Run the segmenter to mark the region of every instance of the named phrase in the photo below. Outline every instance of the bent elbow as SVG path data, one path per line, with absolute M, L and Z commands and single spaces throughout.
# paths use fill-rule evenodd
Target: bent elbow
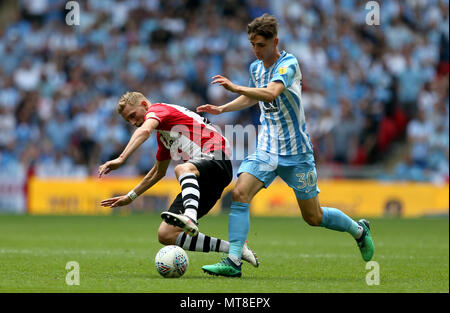
M 268 100 L 266 101 L 270 103 L 274 101 L 275 101 L 276 97 L 276 95 L 272 94 L 270 94 L 266 100 Z
M 166 174 L 165 172 L 163 173 L 158 172 L 157 175 L 158 180 L 162 179 Z
M 151 133 L 151 131 L 147 129 L 144 128 L 140 130 L 141 136 L 145 138 L 146 139 L 150 137 Z
M 156 170 L 155 175 L 154 173 L 156 179 L 159 180 L 163 178 L 166 174 L 167 169 L 165 170 L 158 168 L 156 168 Z

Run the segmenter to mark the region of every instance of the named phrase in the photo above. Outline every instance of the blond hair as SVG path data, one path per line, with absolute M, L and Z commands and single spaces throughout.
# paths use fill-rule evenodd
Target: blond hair
M 117 105 L 117 111 L 120 115 L 124 109 L 127 105 L 134 106 L 136 106 L 142 103 L 142 101 L 146 101 L 149 102 L 143 94 L 139 92 L 127 92 L 123 95 L 122 95 Z

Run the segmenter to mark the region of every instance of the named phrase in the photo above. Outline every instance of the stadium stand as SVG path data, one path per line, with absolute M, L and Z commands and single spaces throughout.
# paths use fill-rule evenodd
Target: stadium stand
M 199 0 L 170 1 L 154 0 L 98 0 L 80 1 L 81 19 L 79 27 L 65 25 L 65 0 L 21 0 L 4 2 L 1 8 L 4 18 L 0 31 L 0 169 L 21 167 L 30 174 L 46 177 L 53 176 L 84 177 L 95 174 L 98 165 L 118 154 L 132 132 L 114 111 L 120 95 L 129 90 L 139 90 L 156 102 L 176 103 L 194 110 L 196 106 L 207 103 L 222 104 L 235 96 L 209 83 L 212 75 L 222 74 L 239 84 L 248 84 L 248 66 L 254 58 L 247 39 L 246 26 L 251 19 L 267 11 L 280 19 L 280 45 L 299 59 L 303 75 L 303 99 L 309 131 L 313 140 L 319 170 L 329 167 L 341 170 L 322 171 L 332 176 L 349 175 L 343 169 L 357 167 L 361 173 L 372 166 L 382 167 L 392 160 L 396 147 L 407 151 L 394 161 L 393 171 L 377 172 L 378 177 L 387 179 L 448 182 L 449 145 L 448 141 L 449 119 L 448 71 L 449 67 L 449 14 L 448 1 L 382 1 L 380 26 L 366 25 L 364 3 L 356 0 L 334 1 L 330 0 L 280 1 L 248 0 L 203 1 Z M 117 175 L 144 174 L 152 165 L 157 146 L 155 140 L 149 140 Z M 215 125 L 259 123 L 259 110 L 256 106 L 243 112 L 208 117 Z

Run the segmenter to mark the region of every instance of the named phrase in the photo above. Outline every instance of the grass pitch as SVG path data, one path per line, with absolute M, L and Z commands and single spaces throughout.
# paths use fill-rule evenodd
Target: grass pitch
M 242 278 L 228 278 L 211 276 L 202 272 L 201 265 L 217 263 L 223 254 L 215 253 L 188 252 L 190 264 L 186 274 L 178 279 L 164 279 L 157 273 L 154 264 L 154 256 L 162 246 L 157 240 L 157 230 L 161 220 L 158 215 L 100 216 L 20 216 L 0 215 L 0 292 L 106 292 L 213 293 L 217 292 L 276 293 L 329 292 L 449 292 L 449 218 L 399 219 L 370 219 L 375 246 L 374 261 L 378 262 L 380 275 L 379 285 L 367 285 L 366 276 L 373 268 L 367 269 L 354 240 L 349 234 L 309 226 L 300 218 L 252 218 L 248 244 L 258 255 L 261 261 L 259 269 L 244 262 Z M 200 220 L 200 231 L 227 240 L 228 216 L 218 216 L 206 216 Z M 66 264 L 70 261 L 77 261 L 80 267 L 80 286 L 70 286 L 66 284 Z

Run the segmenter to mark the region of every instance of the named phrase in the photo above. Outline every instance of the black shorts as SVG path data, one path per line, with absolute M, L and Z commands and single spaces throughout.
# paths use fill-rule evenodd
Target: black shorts
M 208 159 L 194 160 L 188 161 L 196 166 L 200 174 L 198 178 L 200 193 L 199 206 L 197 212 L 197 218 L 200 218 L 208 213 L 220 198 L 225 187 L 229 185 L 232 180 L 233 175 L 232 172 L 232 165 L 230 161 L 224 158 L 220 160 Z M 168 211 L 177 214 L 183 214 L 185 210 L 183 206 L 181 191 L 171 205 Z

